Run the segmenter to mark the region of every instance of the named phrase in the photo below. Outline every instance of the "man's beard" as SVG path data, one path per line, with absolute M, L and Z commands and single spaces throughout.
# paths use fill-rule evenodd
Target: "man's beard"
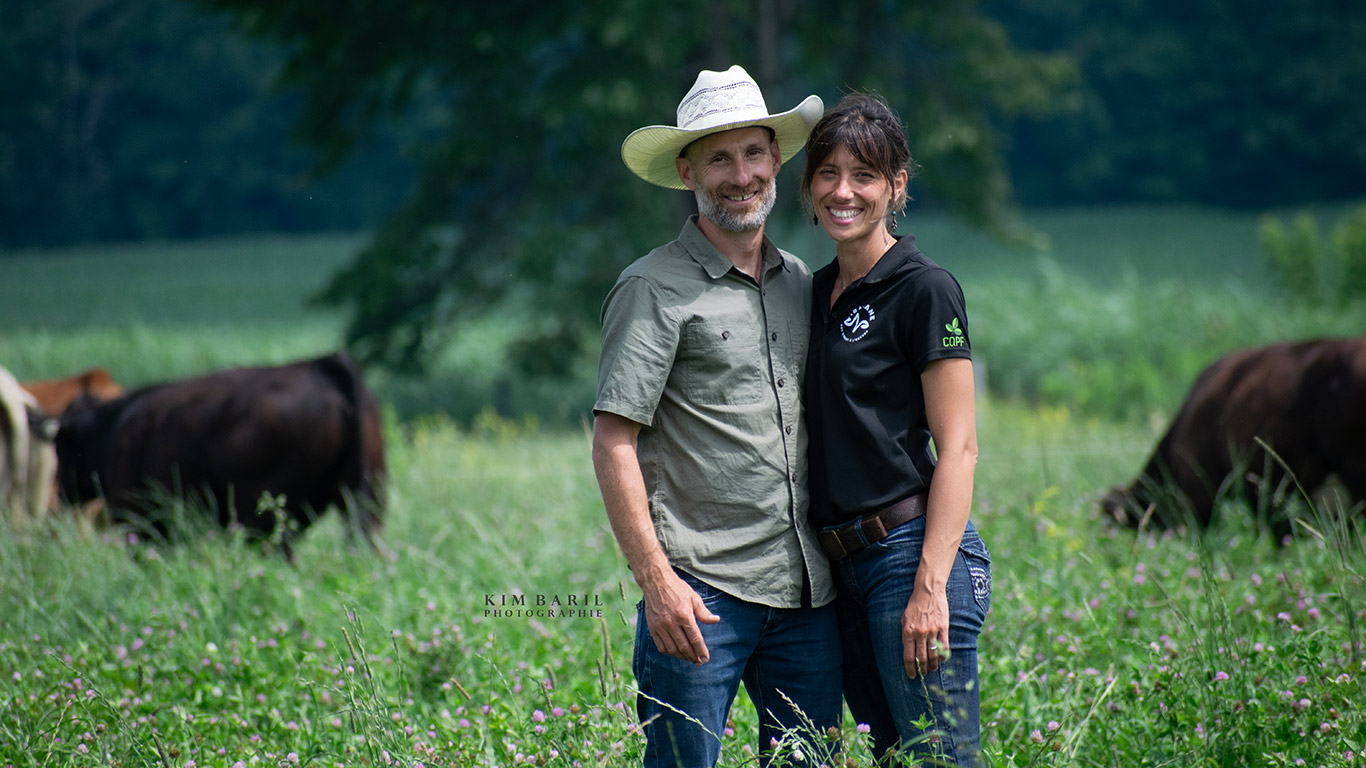
M 694 191 L 700 215 L 723 230 L 733 232 L 750 232 L 762 228 L 776 201 L 776 179 L 770 178 L 759 190 L 752 209 L 747 213 L 735 213 L 727 208 L 727 202 L 719 192 L 707 192 L 699 187 Z

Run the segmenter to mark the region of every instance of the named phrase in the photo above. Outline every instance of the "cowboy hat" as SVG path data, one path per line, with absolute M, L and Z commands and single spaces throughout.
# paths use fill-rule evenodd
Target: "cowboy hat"
M 736 65 L 724 72 L 703 70 L 677 108 L 677 126 L 657 125 L 637 129 L 624 140 L 621 150 L 623 160 L 629 169 L 645 180 L 658 186 L 674 189 L 686 189 L 678 175 L 675 160 L 689 143 L 712 133 L 752 126 L 764 126 L 773 130 L 784 163 L 802 149 L 811 130 L 822 115 L 823 103 L 818 96 L 810 95 L 793 109 L 770 116 L 757 83 L 742 67 Z

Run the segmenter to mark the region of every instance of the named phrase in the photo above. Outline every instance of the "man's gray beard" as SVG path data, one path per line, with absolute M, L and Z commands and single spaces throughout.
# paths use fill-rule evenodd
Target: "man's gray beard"
M 760 190 L 755 209 L 749 214 L 734 214 L 725 207 L 724 198 L 717 193 L 708 193 L 699 188 L 694 191 L 700 215 L 710 221 L 721 229 L 730 232 L 750 232 L 762 228 L 776 201 L 776 184 L 774 179 L 769 179 L 766 185 Z

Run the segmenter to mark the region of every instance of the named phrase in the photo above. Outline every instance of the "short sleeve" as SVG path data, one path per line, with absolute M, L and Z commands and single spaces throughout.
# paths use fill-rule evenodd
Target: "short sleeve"
M 941 268 L 931 268 L 919 275 L 913 284 L 907 324 L 903 329 L 903 337 L 908 343 L 907 356 L 921 373 L 931 361 L 947 358 L 971 358 L 971 349 L 965 300 L 960 285 L 949 272 Z
M 680 329 L 678 321 L 667 310 L 650 280 L 637 276 L 623 276 L 608 294 L 602 310 L 602 346 L 599 367 L 597 393 L 594 411 L 614 413 L 644 425 L 652 425 L 656 408 L 671 371 L 679 342 Z

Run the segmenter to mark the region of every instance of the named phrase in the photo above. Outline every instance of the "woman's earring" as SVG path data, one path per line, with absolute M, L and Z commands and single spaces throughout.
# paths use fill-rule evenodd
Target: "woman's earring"
M 890 221 L 890 232 L 894 233 L 897 229 L 898 224 L 897 217 L 893 215 Z
M 813 226 L 819 225 L 819 220 L 817 215 L 813 212 L 811 221 Z

